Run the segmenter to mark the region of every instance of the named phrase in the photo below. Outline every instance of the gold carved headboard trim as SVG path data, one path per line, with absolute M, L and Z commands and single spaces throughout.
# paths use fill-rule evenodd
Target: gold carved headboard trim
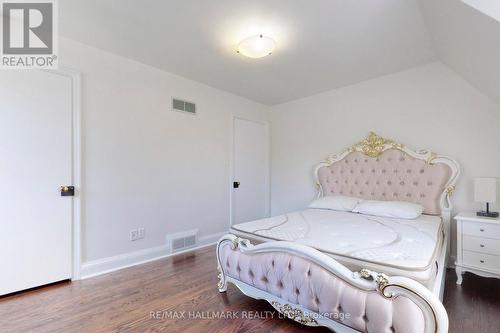
M 352 152 L 357 151 L 362 151 L 366 155 L 372 157 L 376 157 L 380 155 L 384 151 L 390 148 L 402 150 L 405 146 L 392 140 L 387 139 L 380 136 L 373 132 L 370 132 L 367 138 L 364 139 L 358 143 L 350 147 L 348 151 Z

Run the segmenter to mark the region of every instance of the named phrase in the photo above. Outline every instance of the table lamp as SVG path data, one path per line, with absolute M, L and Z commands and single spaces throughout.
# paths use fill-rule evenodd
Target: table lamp
M 499 179 L 495 178 L 476 178 L 474 185 L 474 197 L 476 202 L 486 203 L 486 211 L 481 211 L 477 212 L 477 216 L 490 217 L 494 218 L 499 217 L 499 212 L 490 212 L 489 208 L 489 204 L 497 202 L 500 198 L 500 183 Z

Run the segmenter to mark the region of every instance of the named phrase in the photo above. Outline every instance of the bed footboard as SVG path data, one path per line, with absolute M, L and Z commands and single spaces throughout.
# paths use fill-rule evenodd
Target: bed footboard
M 433 293 L 417 282 L 404 277 L 389 277 L 383 274 L 367 270 L 353 272 L 330 257 L 310 247 L 290 242 L 269 242 L 254 246 L 247 240 L 229 234 L 221 238 L 217 246 L 217 254 L 219 278 L 218 288 L 220 292 L 226 292 L 228 282 L 235 285 L 245 294 L 253 298 L 266 300 L 283 316 L 308 326 L 325 326 L 336 332 L 360 332 L 443 333 L 448 332 L 448 317 L 443 305 Z

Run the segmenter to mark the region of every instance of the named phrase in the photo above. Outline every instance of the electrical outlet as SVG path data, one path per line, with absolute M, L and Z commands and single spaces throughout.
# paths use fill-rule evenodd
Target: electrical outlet
M 131 230 L 129 236 L 131 241 L 136 241 L 136 240 L 145 238 L 145 229 L 146 228 L 143 227 L 139 228 Z

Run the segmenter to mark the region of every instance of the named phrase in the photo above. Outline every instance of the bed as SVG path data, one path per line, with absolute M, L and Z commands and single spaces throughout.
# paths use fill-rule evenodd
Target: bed
M 238 237 L 250 240 L 253 244 L 257 244 L 275 240 L 294 242 L 312 247 L 332 257 L 350 269 L 355 271 L 365 268 L 376 271 L 381 270 L 390 275 L 402 275 L 416 280 L 429 288 L 433 286 L 438 269 L 439 256 L 442 252 L 444 237 L 442 217 L 423 215 L 415 220 L 397 219 L 320 209 L 307 209 L 302 211 L 294 212 L 270 218 L 239 224 L 232 226 L 230 232 Z M 332 243 L 331 239 L 339 239 Z
M 219 280 L 218 287 L 220 292 L 226 291 L 228 282 L 234 284 L 245 294 L 253 298 L 266 300 L 278 311 L 288 318 L 308 326 L 324 326 L 338 332 L 448 332 L 448 320 L 446 312 L 441 302 L 444 289 L 444 275 L 449 247 L 451 211 L 452 207 L 451 198 L 461 169 L 454 159 L 423 150 L 414 151 L 399 143 L 381 137 L 372 132 L 367 138 L 350 147 L 340 154 L 331 156 L 315 168 L 315 176 L 319 197 L 345 195 L 367 200 L 404 201 L 422 205 L 424 214 L 413 220 L 388 218 L 341 211 L 318 209 L 308 209 L 232 226 L 229 234 L 222 237 L 217 246 Z

